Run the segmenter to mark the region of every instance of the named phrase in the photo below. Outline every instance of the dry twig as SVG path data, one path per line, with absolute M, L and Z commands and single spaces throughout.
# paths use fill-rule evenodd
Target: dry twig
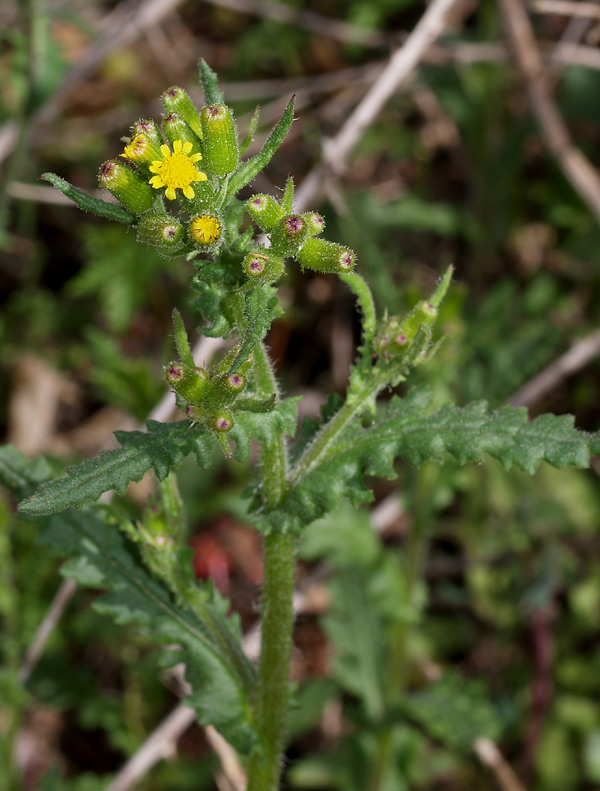
M 482 764 L 491 770 L 500 788 L 504 791 L 526 791 L 525 788 L 497 747 L 492 741 L 483 737 L 479 737 L 474 744 L 474 750 Z
M 533 112 L 538 122 L 543 139 L 548 149 L 556 159 L 565 176 L 600 223 L 600 178 L 595 170 L 579 149 L 574 146 L 564 122 L 552 100 L 543 63 L 531 26 L 530 21 L 521 0 L 500 0 L 508 33 L 518 66 L 524 78 Z
M 363 27 L 328 17 L 314 12 L 292 7 L 273 0 L 216 0 L 205 0 L 211 4 L 228 8 L 246 14 L 252 14 L 271 19 L 283 23 L 306 29 L 311 32 L 346 43 L 357 44 L 367 47 L 380 47 L 388 45 L 393 41 L 393 37 L 375 30 L 370 30 Z
M 342 172 L 345 166 L 347 156 L 379 113 L 394 91 L 409 80 L 425 52 L 444 30 L 449 13 L 458 5 L 458 0 L 433 0 L 404 44 L 392 57 L 387 66 L 336 136 L 324 144 L 324 156 L 325 166 L 338 173 Z M 296 209 L 301 210 L 313 201 L 320 190 L 324 172 L 323 166 L 316 166 L 305 179 L 296 194 Z
M 592 19 L 600 19 L 600 6 L 596 3 L 579 0 L 533 0 L 528 4 L 531 11 L 542 14 L 552 14 L 573 17 L 584 17 Z
M 177 740 L 188 727 L 196 721 L 196 713 L 183 703 L 179 703 L 149 736 L 144 743 L 126 763 L 107 787 L 105 791 L 126 791 L 130 788 L 142 777 L 162 758 L 173 754 Z
M 600 330 L 596 330 L 590 334 L 574 343 L 571 348 L 534 377 L 516 392 L 508 402 L 513 407 L 530 406 L 552 391 L 566 378 L 587 365 L 592 360 L 600 354 Z

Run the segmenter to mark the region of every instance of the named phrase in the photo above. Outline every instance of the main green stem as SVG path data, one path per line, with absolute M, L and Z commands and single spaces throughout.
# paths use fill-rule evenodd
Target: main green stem
M 278 791 L 283 751 L 285 746 L 289 701 L 289 679 L 293 624 L 294 550 L 294 539 L 291 535 L 272 532 L 264 538 L 264 577 L 262 601 L 262 632 L 258 687 L 254 713 L 255 726 L 259 736 L 259 744 L 249 759 L 247 791 Z M 279 433 L 272 442 L 261 445 L 262 479 L 262 496 L 265 509 L 270 511 L 283 503 L 287 490 L 287 454 L 283 436 Z M 264 392 L 276 392 L 276 383 L 264 346 L 256 345 L 254 371 L 258 389 Z

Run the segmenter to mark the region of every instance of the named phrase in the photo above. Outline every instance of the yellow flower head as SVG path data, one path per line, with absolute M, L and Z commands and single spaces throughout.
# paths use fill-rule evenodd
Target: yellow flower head
M 195 193 L 191 183 L 207 180 L 206 174 L 196 169 L 195 163 L 203 157 L 201 153 L 190 154 L 192 143 L 188 141 L 184 143 L 180 140 L 175 140 L 173 144 L 173 153 L 166 144 L 161 145 L 160 150 L 163 156 L 163 160 L 154 160 L 150 168 L 151 172 L 157 174 L 148 181 L 154 189 L 159 189 L 166 187 L 165 194 L 168 200 L 173 200 L 177 197 L 176 190 L 180 188 L 187 199 L 194 199 Z
M 221 235 L 221 225 L 217 217 L 206 214 L 194 217 L 191 222 L 191 231 L 192 235 L 197 242 L 202 245 L 209 245 L 215 243 Z

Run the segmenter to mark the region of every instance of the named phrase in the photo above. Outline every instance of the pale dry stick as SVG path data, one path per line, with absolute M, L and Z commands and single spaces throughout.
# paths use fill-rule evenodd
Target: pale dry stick
M 574 146 L 564 122 L 553 103 L 548 85 L 544 65 L 532 30 L 530 21 L 521 0 L 500 0 L 506 26 L 517 64 L 524 78 L 532 109 L 539 125 L 542 137 L 548 149 L 554 156 L 567 179 L 586 204 L 598 222 L 600 222 L 600 178 L 597 172 L 579 149 Z
M 532 0 L 528 4 L 529 9 L 535 13 L 556 15 L 574 17 L 586 17 L 592 19 L 600 19 L 600 8 L 596 3 L 577 0 Z
M 593 22 L 592 18 L 578 16 L 571 17 L 567 26 L 563 32 L 552 56 L 552 67 L 556 73 L 561 63 L 557 55 L 558 48 L 566 48 L 573 56 L 581 45 L 582 40 Z
M 394 41 L 394 37 L 353 24 L 335 19 L 310 11 L 294 8 L 272 0 L 205 0 L 210 4 L 228 8 L 243 13 L 256 15 L 294 26 L 303 28 L 311 32 L 337 40 L 343 43 L 359 44 L 366 47 L 380 47 L 388 45 Z
M 480 737 L 474 741 L 473 746 L 474 750 L 482 764 L 491 770 L 498 784 L 502 791 L 526 791 L 525 787 L 521 782 L 496 745 L 490 740 L 484 737 Z
M 150 770 L 161 759 L 173 754 L 177 740 L 196 720 L 196 715 L 194 711 L 183 703 L 179 703 L 165 718 L 149 736 L 144 743 L 126 763 L 107 787 L 105 791 L 126 791 Z
M 39 626 L 30 645 L 27 650 L 21 667 L 18 674 L 18 679 L 21 684 L 26 683 L 43 652 L 49 637 L 64 612 L 67 605 L 77 588 L 76 583 L 71 579 L 64 579 L 56 593 L 45 616 Z M 209 338 L 203 336 L 198 341 L 193 350 L 194 360 L 207 362 L 224 344 L 221 338 Z M 148 420 L 163 422 L 168 421 L 176 409 L 175 396 L 172 391 L 168 391 L 149 415 Z M 106 492 L 101 499 L 105 502 L 109 502 L 112 497 L 113 492 Z M 145 423 L 138 428 L 142 431 L 148 431 Z
M 324 142 L 323 152 L 325 167 L 339 173 L 343 172 L 347 156 L 376 117 L 392 94 L 410 78 L 426 51 L 445 29 L 448 16 L 460 0 L 433 0 L 401 48 L 395 52 L 388 64 L 377 80 L 335 137 Z M 300 211 L 314 201 L 320 189 L 325 172 L 323 165 L 317 165 L 306 177 L 296 193 L 296 210 Z
M 73 89 L 82 84 L 106 58 L 114 50 L 131 43 L 151 27 L 157 24 L 169 13 L 183 2 L 183 0 L 147 0 L 141 3 L 136 3 L 131 0 L 125 0 L 104 19 L 100 36 L 96 43 L 92 45 L 67 75 L 61 87 L 33 116 L 33 127 L 52 122 L 57 116 Z M 19 133 L 19 124 L 9 120 L 0 130 L 0 163 L 8 156 L 14 147 Z
M 508 402 L 512 407 L 529 406 L 535 403 L 554 389 L 565 379 L 585 366 L 600 354 L 600 329 L 598 329 L 573 344 L 568 350 L 535 376 L 514 394 Z

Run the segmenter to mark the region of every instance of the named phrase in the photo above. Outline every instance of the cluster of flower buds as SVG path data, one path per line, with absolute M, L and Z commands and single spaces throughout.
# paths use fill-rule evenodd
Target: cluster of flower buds
M 395 316 L 384 319 L 373 340 L 373 348 L 376 355 L 386 361 L 402 358 L 410 360 L 411 364 L 416 365 L 426 361 L 430 356 L 432 332 L 432 328 L 437 319 L 440 305 L 448 289 L 452 276 L 453 268 L 449 267 L 439 283 L 436 289 L 429 299 L 418 302 L 412 310 L 405 317 Z
M 241 371 L 247 371 L 252 361 L 248 359 L 239 371 L 227 374 L 226 368 L 231 360 L 226 360 L 213 375 L 203 368 L 196 367 L 192 368 L 178 362 L 172 362 L 166 367 L 165 378 L 182 402 L 187 416 L 192 420 L 206 425 L 217 432 L 227 432 L 234 426 L 234 419 L 231 407 L 247 386 L 247 376 Z
M 174 310 L 173 315 L 176 344 L 181 360 L 171 362 L 165 369 L 165 379 L 176 394 L 178 405 L 192 421 L 206 426 L 221 435 L 231 430 L 234 425 L 234 413 L 242 411 L 261 412 L 271 411 L 274 406 L 273 398 L 263 399 L 244 394 L 248 387 L 248 378 L 253 362 L 251 355 L 241 361 L 238 355 L 241 347 L 233 347 L 214 370 L 210 371 L 195 365 L 182 319 L 178 311 Z
M 230 109 L 222 104 L 210 105 L 198 110 L 184 89 L 173 86 L 161 96 L 165 109 L 160 127 L 152 120 L 141 120 L 134 124 L 120 158 L 104 162 L 99 173 L 99 182 L 129 211 L 138 217 L 136 224 L 139 241 L 155 246 L 160 252 L 175 255 L 197 251 L 215 252 L 223 240 L 223 219 L 218 208 L 222 183 L 240 164 L 238 137 L 234 119 Z M 163 194 L 168 202 L 177 201 L 177 217 L 167 212 L 162 198 Z
M 270 195 L 258 194 L 247 200 L 246 207 L 249 215 L 264 233 L 269 234 L 270 247 L 259 246 L 246 256 L 243 262 L 243 268 L 248 278 L 269 282 L 277 280 L 284 273 L 284 259 L 293 258 L 299 262 L 302 267 L 325 273 L 347 273 L 353 270 L 356 258 L 353 251 L 342 245 L 316 238 L 325 229 L 325 222 L 321 215 L 315 212 L 297 214 L 286 211 L 286 207 Z M 291 185 L 288 181 L 289 195 L 287 202 L 291 209 Z

